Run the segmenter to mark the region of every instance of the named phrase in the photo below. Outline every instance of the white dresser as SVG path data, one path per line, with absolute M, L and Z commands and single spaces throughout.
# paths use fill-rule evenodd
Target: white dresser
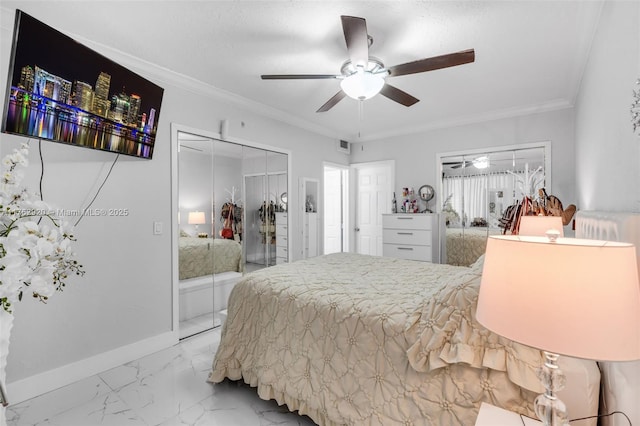
M 275 212 L 276 220 L 275 230 L 276 238 L 276 264 L 288 263 L 288 212 Z
M 418 214 L 383 214 L 383 256 L 436 263 L 440 263 L 440 235 L 441 227 L 439 214 Z

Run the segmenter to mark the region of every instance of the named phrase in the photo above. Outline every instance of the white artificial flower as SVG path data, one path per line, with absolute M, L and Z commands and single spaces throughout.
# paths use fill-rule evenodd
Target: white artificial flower
M 8 184 L 10 184 L 14 182 L 14 176 L 11 172 L 7 171 L 3 173 L 3 181 Z
M 43 302 L 63 288 L 66 277 L 74 274 L 83 275 L 84 271 L 75 259 L 75 255 L 71 249 L 71 229 L 57 217 L 56 210 L 40 199 L 37 193 L 29 191 L 21 185 L 24 175 L 21 169 L 28 166 L 29 144 L 23 144 L 21 148 L 6 156 L 2 161 L 2 168 L 0 181 L 0 308 L 11 312 L 11 305 L 19 300 L 19 296 L 25 291 L 29 291 Z
M 32 292 L 44 297 L 48 297 L 52 296 L 55 291 L 55 287 L 48 279 L 48 277 L 40 275 L 41 274 L 36 274 L 32 276 L 30 283 L 31 290 Z

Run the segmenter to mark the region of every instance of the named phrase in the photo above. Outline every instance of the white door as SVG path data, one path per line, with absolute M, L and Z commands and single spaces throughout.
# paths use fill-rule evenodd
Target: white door
M 382 256 L 382 213 L 391 213 L 391 207 L 393 195 L 394 161 L 385 161 L 384 162 L 364 163 L 352 165 L 355 169 L 356 183 L 356 202 L 355 249 L 356 253 Z
M 346 236 L 344 232 L 346 224 L 347 208 L 347 170 L 343 167 L 324 165 L 324 180 L 323 185 L 324 191 L 324 195 L 323 199 L 324 203 L 324 254 L 348 251 L 347 240 Z

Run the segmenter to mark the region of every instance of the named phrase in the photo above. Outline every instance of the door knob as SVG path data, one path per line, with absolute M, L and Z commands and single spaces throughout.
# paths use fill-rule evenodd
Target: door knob
M 360 228 L 358 227 L 356 227 L 354 228 L 355 232 L 359 232 L 360 230 Z

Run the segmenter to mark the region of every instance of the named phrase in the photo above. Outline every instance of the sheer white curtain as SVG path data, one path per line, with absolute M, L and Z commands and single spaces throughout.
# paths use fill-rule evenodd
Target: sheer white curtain
M 449 204 L 460 216 L 460 221 L 457 225 L 469 226 L 475 218 L 482 218 L 490 223 L 490 215 L 501 215 L 503 209 L 513 203 L 514 175 L 505 172 L 492 173 L 473 175 L 447 176 L 443 178 L 443 188 L 445 201 L 450 195 Z M 492 192 L 501 192 L 501 206 L 496 210 L 495 206 L 490 213 L 489 203 L 496 201 L 490 198 Z

